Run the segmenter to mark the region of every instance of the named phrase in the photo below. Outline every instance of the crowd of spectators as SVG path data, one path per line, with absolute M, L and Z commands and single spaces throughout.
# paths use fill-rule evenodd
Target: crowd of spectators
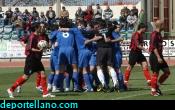
M 13 12 L 10 7 L 9 7 L 7 11 L 3 11 L 1 7 L 0 8 L 0 28 L 3 24 L 3 26 L 7 26 L 11 25 L 18 35 L 20 37 L 25 34 L 30 32 L 33 23 L 43 23 L 48 25 L 49 27 L 58 22 L 60 18 L 56 18 L 56 12 L 50 6 L 46 13 L 42 12 L 38 12 L 36 8 L 34 6 L 32 12 L 29 12 L 27 9 L 23 12 L 21 12 L 19 8 L 15 8 L 15 9 Z M 82 10 L 82 9 L 80 6 L 75 13 L 75 23 L 79 21 L 79 20 L 83 20 L 89 23 L 94 20 L 96 21 L 102 19 L 103 19 L 107 22 L 113 20 L 113 11 L 108 4 L 105 9 L 104 11 L 99 4 L 97 4 L 95 9 L 92 8 L 92 5 L 89 6 L 88 5 L 86 10 Z M 115 20 L 121 25 L 121 29 L 126 30 L 133 30 L 135 26 L 138 22 L 142 22 L 144 18 L 143 17 L 143 10 L 141 11 L 142 13 L 141 14 L 137 14 L 139 13 L 137 8 L 134 5 L 132 10 L 131 8 L 131 10 L 126 7 L 124 7 L 121 11 L 121 15 L 118 20 L 114 19 Z M 61 12 L 60 17 L 63 18 L 69 19 L 69 12 L 63 5 Z

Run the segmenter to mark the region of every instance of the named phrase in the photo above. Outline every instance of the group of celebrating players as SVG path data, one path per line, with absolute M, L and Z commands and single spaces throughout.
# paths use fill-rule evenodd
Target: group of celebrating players
M 152 33 L 150 39 L 150 47 L 147 51 L 143 46 L 143 35 L 146 30 L 146 25 L 142 23 L 138 25 L 138 29 L 135 33 L 134 31 L 131 41 L 128 67 L 127 68 L 123 76 L 121 69 L 122 61 L 122 52 L 120 47 L 120 43 L 125 39 L 120 35 L 120 30 L 121 28 L 119 24 L 115 22 L 107 22 L 103 20 L 97 20 L 90 23 L 80 20 L 74 27 L 69 19 L 61 19 L 58 25 L 52 26 L 52 31 L 48 37 L 46 34 L 46 29 L 44 24 L 37 24 L 33 25 L 33 31 L 28 37 L 24 37 L 21 39 L 21 43 L 25 48 L 26 58 L 24 70 L 24 75 L 18 78 L 14 84 L 7 91 L 10 98 L 14 98 L 14 92 L 16 88 L 19 93 L 21 87 L 28 79 L 33 73 L 37 72 L 36 88 L 41 91 L 43 97 L 56 97 L 48 92 L 51 91 L 52 93 L 59 92 L 67 92 L 71 91 L 71 81 L 73 81 L 73 92 L 85 92 L 102 91 L 107 92 L 118 91 L 116 92 L 124 91 L 128 89 L 128 84 L 129 78 L 131 71 L 136 63 L 141 64 L 144 74 L 149 85 L 151 89 L 151 95 L 158 96 L 162 94 L 159 88 L 159 84 L 161 84 L 167 79 L 170 74 L 170 71 L 168 66 L 162 55 L 163 45 L 162 46 L 163 39 L 161 35 L 161 31 L 163 30 L 163 23 L 160 19 L 155 22 L 156 29 Z M 42 40 L 46 40 L 49 44 L 48 48 L 52 48 L 52 52 L 50 60 L 51 68 L 51 73 L 48 77 L 48 85 L 47 83 L 45 71 L 44 67 L 41 61 L 43 52 L 46 48 L 39 48 L 38 43 Z M 142 53 L 142 51 L 150 52 L 150 61 L 151 69 L 153 72 L 152 76 L 150 75 L 147 61 L 145 57 Z M 158 81 L 159 70 L 163 70 L 164 74 L 163 74 Z M 110 87 L 110 76 L 113 83 L 112 87 Z

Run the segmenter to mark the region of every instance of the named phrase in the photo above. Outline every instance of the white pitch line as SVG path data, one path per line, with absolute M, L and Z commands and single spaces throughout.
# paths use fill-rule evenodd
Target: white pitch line
M 119 97 L 115 99 L 111 99 L 114 100 L 118 100 L 130 98 L 134 97 L 141 96 L 149 94 L 150 93 L 141 93 L 143 94 L 132 95 L 124 97 Z M 170 89 L 162 91 L 163 92 L 171 91 L 175 90 L 175 89 Z

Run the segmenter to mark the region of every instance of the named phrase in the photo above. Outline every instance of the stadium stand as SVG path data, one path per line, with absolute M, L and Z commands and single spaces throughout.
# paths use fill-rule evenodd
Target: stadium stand
M 136 4 L 140 1 L 142 0 L 94 0 L 96 1 L 92 0 L 61 0 L 62 3 L 66 6 L 85 6 L 93 4 L 98 4 L 102 5 L 107 4 L 112 5 L 116 5 L 120 4 L 121 5 Z M 34 0 L 5 0 L 5 6 L 49 6 L 53 5 L 56 1 L 57 0 L 36 0 L 38 1 Z

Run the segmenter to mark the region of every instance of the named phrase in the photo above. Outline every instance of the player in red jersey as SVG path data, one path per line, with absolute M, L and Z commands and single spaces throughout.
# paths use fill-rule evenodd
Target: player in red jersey
M 24 75 L 20 76 L 12 86 L 8 89 L 7 90 L 8 93 L 10 98 L 14 98 L 13 93 L 15 90 L 19 85 L 23 85 L 29 78 L 33 73 L 38 72 L 36 73 L 41 73 L 41 84 L 43 91 L 43 95 L 44 99 L 46 97 L 55 97 L 55 96 L 48 93 L 47 86 L 46 76 L 44 71 L 45 71 L 44 67 L 41 61 L 43 50 L 43 49 L 38 48 L 38 45 L 37 47 L 39 41 L 42 40 L 47 40 L 41 36 L 40 35 L 40 26 L 41 25 L 37 24 L 35 25 L 34 26 L 35 32 L 30 34 L 29 39 L 27 44 L 26 55 L 27 55 L 25 63 L 24 71 Z
M 149 50 L 151 54 L 150 55 L 150 59 L 149 57 L 152 72 L 153 72 L 151 83 L 151 95 L 153 96 L 157 96 L 162 95 L 161 91 L 160 91 L 158 83 L 161 84 L 163 84 L 169 76 L 170 75 L 170 71 L 168 65 L 164 59 L 163 56 L 162 51 L 163 53 L 163 38 L 161 34 L 161 30 L 162 32 L 164 27 L 164 22 L 160 20 L 157 20 L 155 23 L 155 28 L 156 26 L 155 32 L 154 30 L 151 34 L 150 41 L 150 45 Z M 160 77 L 158 81 L 159 71 L 161 70 L 165 73 L 161 76 Z
M 145 57 L 142 53 L 142 51 L 148 52 L 149 54 L 148 50 L 146 50 L 143 46 L 144 41 L 143 40 L 143 34 L 146 30 L 146 28 L 145 24 L 141 23 L 140 25 L 139 23 L 138 31 L 133 34 L 132 37 L 130 47 L 131 50 L 129 56 L 129 63 L 127 69 L 125 71 L 125 84 L 127 88 L 128 84 L 128 83 L 131 72 L 133 68 L 136 63 L 141 64 L 145 78 L 146 78 L 148 84 L 150 84 L 151 80 L 151 78 L 148 68 L 148 63 Z

